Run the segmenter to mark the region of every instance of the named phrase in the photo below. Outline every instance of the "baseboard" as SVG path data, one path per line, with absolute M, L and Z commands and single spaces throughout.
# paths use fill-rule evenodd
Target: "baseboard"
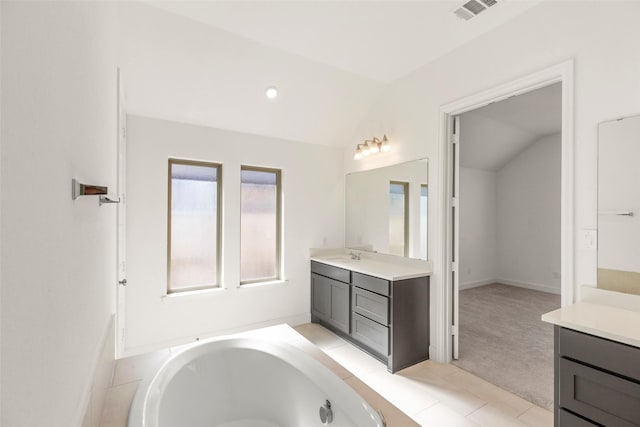
M 561 293 L 561 289 L 552 286 L 540 284 L 531 283 L 506 279 L 495 279 L 493 283 L 498 283 L 513 286 L 534 290 L 549 293 L 560 295 Z
M 459 285 L 459 289 L 461 290 L 465 290 L 474 288 L 487 285 L 489 284 L 496 283 L 496 279 L 487 279 L 483 280 L 465 283 Z
M 150 344 L 146 344 L 124 348 L 122 357 L 128 357 L 155 351 L 171 347 L 192 343 L 198 340 L 233 334 L 276 325 L 285 323 L 291 326 L 295 326 L 310 322 L 311 318 L 310 313 L 306 313 L 279 318 L 271 319 L 264 321 L 240 326 L 236 327 L 210 331 L 203 333 Z
M 555 294 L 560 295 L 561 293 L 560 288 L 556 288 L 551 286 L 511 280 L 507 279 L 493 278 L 479 281 L 471 282 L 460 284 L 459 289 L 464 290 L 475 288 L 491 284 L 496 283 L 518 287 L 534 290 Z
M 83 394 L 84 395 L 78 422 L 74 425 L 80 425 L 83 427 L 99 427 L 100 421 L 104 406 L 107 390 L 111 384 L 115 366 L 115 316 L 111 315 L 106 330 L 96 349 L 92 374 Z

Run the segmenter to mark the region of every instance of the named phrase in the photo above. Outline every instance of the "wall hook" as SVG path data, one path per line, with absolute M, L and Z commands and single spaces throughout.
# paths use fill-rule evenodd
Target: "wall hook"
M 120 198 L 116 196 L 106 195 L 100 195 L 99 200 L 99 205 L 107 204 L 120 203 Z

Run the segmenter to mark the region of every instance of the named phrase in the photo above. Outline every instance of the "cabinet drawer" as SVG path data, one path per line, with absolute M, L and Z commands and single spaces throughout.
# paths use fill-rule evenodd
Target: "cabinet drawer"
M 382 295 L 389 296 L 389 281 L 375 277 L 355 272 L 352 272 L 352 284 L 359 287 Z
M 389 315 L 388 298 L 384 296 L 356 287 L 352 286 L 351 290 L 352 294 L 351 301 L 351 305 L 352 311 L 386 326 L 388 323 Z
M 311 260 L 311 272 L 315 273 L 346 283 L 350 283 L 350 277 L 351 271 L 321 263 L 319 263 Z
M 629 427 L 640 425 L 640 384 L 626 379 L 564 358 L 559 358 L 559 375 L 560 387 L 559 406 L 581 415 L 595 422 L 606 426 Z
M 558 427 L 598 427 L 598 425 L 577 416 L 565 410 L 561 409 L 559 412 L 559 420 Z
M 389 332 L 388 328 L 379 324 L 356 313 L 352 313 L 352 337 L 356 340 L 383 356 L 388 358 L 389 352 Z
M 591 335 L 563 328 L 560 328 L 559 347 L 559 356 L 569 358 L 631 378 L 640 380 L 640 349 L 624 344 L 611 341 Z

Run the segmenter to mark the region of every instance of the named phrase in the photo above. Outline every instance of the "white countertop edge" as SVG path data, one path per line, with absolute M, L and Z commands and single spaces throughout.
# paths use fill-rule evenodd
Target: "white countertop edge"
M 405 280 L 419 277 L 430 276 L 432 272 L 431 268 L 418 269 L 413 266 L 396 265 L 392 263 L 387 263 L 379 261 L 370 261 L 378 264 L 388 264 L 383 268 L 389 268 L 395 270 L 390 273 L 370 264 L 366 258 L 359 261 L 349 262 L 343 262 L 339 260 L 335 260 L 327 259 L 321 256 L 311 256 L 310 260 L 359 273 L 377 277 L 391 281 Z M 362 263 L 360 266 L 356 263 Z
M 640 348 L 640 329 L 636 326 L 640 324 L 640 313 L 621 308 L 585 302 L 581 302 L 564 307 L 542 315 L 542 321 L 563 327 Z

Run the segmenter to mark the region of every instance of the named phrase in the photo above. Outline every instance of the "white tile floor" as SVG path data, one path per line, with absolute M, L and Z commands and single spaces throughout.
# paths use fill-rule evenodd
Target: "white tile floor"
M 305 324 L 294 329 L 347 369 L 354 373 L 357 377 L 423 426 L 446 427 L 549 427 L 553 426 L 553 414 L 452 365 L 444 365 L 428 361 L 413 366 L 393 375 L 387 372 L 385 365 L 319 325 Z M 112 386 L 108 391 L 101 427 L 125 427 L 130 404 L 141 379 L 158 368 L 160 364 L 170 356 L 171 350 L 166 350 L 121 360 L 117 363 Z

